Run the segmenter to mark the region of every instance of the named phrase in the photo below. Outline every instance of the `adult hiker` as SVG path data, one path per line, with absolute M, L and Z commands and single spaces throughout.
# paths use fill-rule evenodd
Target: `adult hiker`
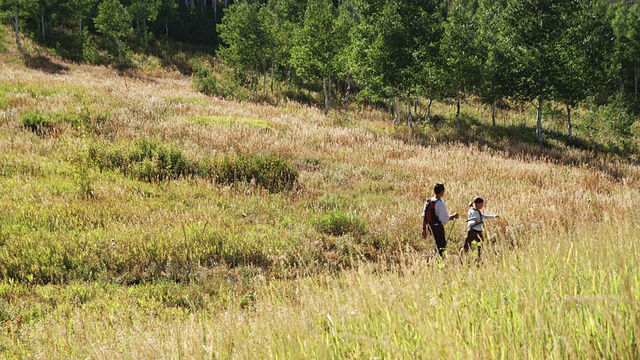
M 464 244 L 459 253 L 460 257 L 464 253 L 468 252 L 471 246 L 475 241 L 478 251 L 477 256 L 477 260 L 480 260 L 482 244 L 484 240 L 483 232 L 484 230 L 484 219 L 490 219 L 499 218 L 498 215 L 481 214 L 481 210 L 484 205 L 484 199 L 480 197 L 476 197 L 469 205 L 468 218 L 467 216 L 468 232 Z
M 422 238 L 426 240 L 427 234 L 427 225 L 429 230 L 429 231 L 434 237 L 438 251 L 441 257 L 444 257 L 447 245 L 445 234 L 444 225 L 451 220 L 457 219 L 460 216 L 456 213 L 450 215 L 442 198 L 445 193 L 445 188 L 444 184 L 438 183 L 434 185 L 434 194 L 435 196 L 427 200 L 424 207 L 422 230 Z

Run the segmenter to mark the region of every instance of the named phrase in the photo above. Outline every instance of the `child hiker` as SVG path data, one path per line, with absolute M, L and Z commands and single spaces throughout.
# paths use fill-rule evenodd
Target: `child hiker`
M 468 233 L 464 245 L 460 250 L 459 256 L 462 262 L 462 254 L 468 252 L 471 245 L 476 242 L 478 250 L 477 260 L 480 260 L 482 243 L 484 240 L 483 232 L 484 228 L 484 220 L 498 218 L 498 215 L 492 215 L 482 214 L 480 210 L 484 207 L 484 200 L 477 196 L 469 205 L 468 218 L 467 222 L 468 226 Z

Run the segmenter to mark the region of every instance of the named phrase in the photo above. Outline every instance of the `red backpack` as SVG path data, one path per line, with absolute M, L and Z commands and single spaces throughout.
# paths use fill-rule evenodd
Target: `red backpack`
M 435 206 L 436 202 L 440 200 L 441 199 L 435 199 L 431 198 L 426 202 L 423 216 L 424 214 L 424 220 L 427 224 L 434 225 L 439 225 L 442 223 L 441 222 L 437 216 L 436 217 Z

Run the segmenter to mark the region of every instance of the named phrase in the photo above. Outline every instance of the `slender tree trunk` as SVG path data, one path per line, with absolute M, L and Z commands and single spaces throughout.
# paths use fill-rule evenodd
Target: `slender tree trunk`
M 344 99 L 344 105 L 348 105 L 349 98 L 351 89 L 351 84 L 350 75 L 348 72 L 346 75 L 346 81 L 347 85 L 345 90 Z
M 634 109 L 637 113 L 638 109 L 638 94 L 639 90 L 638 89 L 639 85 L 639 81 L 640 73 L 639 75 L 640 70 L 638 67 L 637 60 L 636 63 L 634 67 Z
M 325 104 L 325 109 L 324 114 L 325 116 L 328 115 L 329 109 L 329 91 L 328 87 L 329 87 L 328 83 L 328 79 L 329 78 L 325 77 L 323 79 L 323 88 Z
M 228 0 L 224 0 L 224 8 L 226 9 L 228 6 Z
M 165 19 L 165 33 L 168 40 L 169 37 L 169 33 L 168 20 L 168 16 L 166 16 Z
M 493 101 L 492 104 L 491 108 L 492 116 L 492 124 L 495 129 L 496 125 L 496 101 Z
M 271 94 L 274 94 L 274 83 L 276 68 L 275 63 L 271 68 L 271 75 L 270 86 Z
M 15 34 L 16 42 L 18 50 L 21 50 L 22 45 L 20 41 L 19 30 L 19 11 L 17 1 L 16 2 L 14 22 Z
M 542 135 L 542 118 L 543 100 L 541 96 L 538 99 L 538 103 L 536 108 L 537 110 L 537 126 L 536 130 L 537 138 L 537 142 L 541 144 L 543 140 Z
M 460 101 L 461 103 L 460 96 L 460 92 L 458 91 L 456 95 L 456 112 L 455 117 L 456 125 L 459 130 L 460 127 L 460 110 L 461 106 Z
M 214 23 L 217 23 L 217 0 L 212 0 L 212 4 L 214 16 Z
M 568 128 L 568 140 L 571 141 L 572 139 L 573 127 L 571 115 L 571 105 L 569 104 L 566 105 L 567 109 Z
M 121 66 L 122 64 L 121 44 L 121 43 L 119 39 L 116 39 L 117 43 L 118 55 L 118 65 Z
M 427 115 L 426 113 L 427 118 L 430 118 L 431 116 L 431 108 L 433 100 L 434 99 L 430 97 L 429 100 L 427 108 Z
M 267 85 L 267 75 L 268 75 L 267 71 L 264 71 L 263 76 L 263 88 L 264 90 L 262 91 L 266 93 Z
M 400 120 L 400 110 L 399 101 L 399 97 L 396 93 L 396 95 L 394 95 L 394 124 L 399 124 Z
M 327 93 L 328 100 L 327 109 L 327 113 L 331 106 L 332 96 L 332 83 L 331 76 L 329 76 L 328 79 L 328 95 Z
M 42 34 L 43 45 L 44 44 L 46 47 L 46 39 L 45 20 L 45 13 L 43 8 L 41 11 L 41 12 Z
M 143 26 L 144 34 L 145 44 L 146 44 L 148 36 L 146 20 L 146 18 L 143 18 L 142 23 L 143 21 Z

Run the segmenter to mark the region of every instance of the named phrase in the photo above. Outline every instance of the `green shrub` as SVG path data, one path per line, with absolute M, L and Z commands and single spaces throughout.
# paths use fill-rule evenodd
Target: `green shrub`
M 109 169 L 118 169 L 125 173 L 128 163 L 126 150 L 117 146 L 113 146 L 97 143 L 92 143 L 89 147 L 88 152 L 90 157 L 95 165 L 102 171 Z
M 297 170 L 289 166 L 287 162 L 278 156 L 253 156 L 251 157 L 243 156 L 237 157 L 225 157 L 216 162 L 211 170 L 212 172 L 211 176 L 219 183 L 230 184 L 238 182 L 254 183 L 265 188 L 271 192 L 278 192 L 292 189 L 296 184 L 299 174 Z
M 350 233 L 355 236 L 362 235 L 366 232 L 364 221 L 361 218 L 354 214 L 348 214 L 342 211 L 334 210 L 328 212 L 313 219 L 312 220 L 312 224 L 321 232 L 329 235 L 340 236 Z
M 84 41 L 82 48 L 82 56 L 84 61 L 89 64 L 99 64 L 100 60 L 100 55 L 98 46 L 92 36 L 87 36 Z
M 85 127 L 86 123 L 86 115 L 81 115 L 65 113 L 55 113 L 50 115 L 52 122 L 59 123 L 64 123 L 68 124 L 77 129 Z
M 223 70 L 220 74 L 215 73 L 212 67 L 207 63 L 195 62 L 193 66 L 193 71 L 195 75 L 192 81 L 194 88 L 201 93 L 212 96 L 216 96 L 224 98 L 232 98 L 241 101 L 246 100 L 250 98 L 248 91 L 241 86 L 239 80 L 227 70 Z
M 251 156 L 225 157 L 220 159 L 208 160 L 198 163 L 191 161 L 178 149 L 172 146 L 167 146 L 154 139 L 142 139 L 135 142 L 127 149 L 123 147 L 93 144 L 89 147 L 88 156 L 100 170 L 111 169 L 118 169 L 122 172 L 140 180 L 151 182 L 177 178 L 181 176 L 193 176 L 203 178 L 209 178 L 220 184 L 250 183 L 265 188 L 271 192 L 279 192 L 293 189 L 298 180 L 299 172 L 279 156 Z
M 129 152 L 129 161 L 132 165 L 128 170 L 137 178 L 148 182 L 177 178 L 181 176 L 192 175 L 193 171 L 182 151 L 173 147 L 168 147 L 153 139 L 141 139 L 133 144 Z
M 195 69 L 195 75 L 193 78 L 193 84 L 195 89 L 199 92 L 203 93 L 207 95 L 218 95 L 218 81 L 216 76 L 210 67 L 201 65 Z
M 186 176 L 195 175 L 194 166 L 185 156 L 180 149 L 162 144 L 159 140 L 151 139 L 140 139 L 132 144 L 128 149 L 121 146 L 113 146 L 96 144 L 92 144 L 89 149 L 89 156 L 100 170 L 111 169 L 117 169 L 140 180 L 151 182 L 177 178 L 181 176 Z
M 41 135 L 46 133 L 51 130 L 53 126 L 53 122 L 50 116 L 44 114 L 37 111 L 32 111 L 24 114 L 20 117 L 19 122 L 22 126 L 32 131 L 33 132 Z

